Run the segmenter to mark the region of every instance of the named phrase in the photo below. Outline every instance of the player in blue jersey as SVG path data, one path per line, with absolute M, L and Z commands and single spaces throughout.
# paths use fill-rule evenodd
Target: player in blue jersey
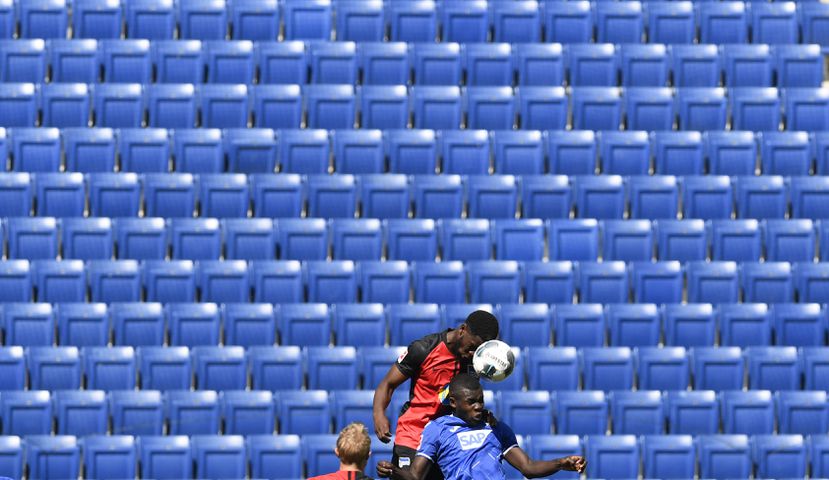
M 570 456 L 548 461 L 533 460 L 519 447 L 514 432 L 503 422 L 498 422 L 492 427 L 488 422 L 481 384 L 475 375 L 463 373 L 453 378 L 449 386 L 449 398 L 453 413 L 430 421 L 424 428 L 418 450 L 409 470 L 403 470 L 390 462 L 382 461 L 378 463 L 377 472 L 380 477 L 390 477 L 396 480 L 423 480 L 434 463 L 438 466 L 447 480 L 504 480 L 505 476 L 501 463 L 503 458 L 528 478 L 545 477 L 562 470 L 583 472 L 587 463 L 582 456 Z

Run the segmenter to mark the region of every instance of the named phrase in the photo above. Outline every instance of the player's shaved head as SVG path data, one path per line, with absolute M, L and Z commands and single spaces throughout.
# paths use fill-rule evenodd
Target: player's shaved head
M 461 393 L 463 391 L 476 391 L 482 388 L 478 377 L 469 373 L 460 373 L 452 379 L 449 385 L 449 395 L 457 398 Z
M 468 315 L 465 323 L 469 332 L 478 337 L 484 342 L 490 340 L 497 339 L 499 332 L 499 326 L 497 318 L 491 313 L 481 310 L 477 310 Z

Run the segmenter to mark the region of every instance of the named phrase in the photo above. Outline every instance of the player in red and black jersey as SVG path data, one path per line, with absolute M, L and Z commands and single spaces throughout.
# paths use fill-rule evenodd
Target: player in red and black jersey
M 394 390 L 408 379 L 412 379 L 409 398 L 398 420 L 395 436 L 392 463 L 401 468 L 408 468 L 415 456 L 423 429 L 430 420 L 449 413 L 451 409 L 446 401 L 446 388 L 454 376 L 461 372 L 472 372 L 471 360 L 475 351 L 483 342 L 497 338 L 499 330 L 498 321 L 491 313 L 479 310 L 470 314 L 464 323 L 457 328 L 429 335 L 412 342 L 391 368 L 375 390 L 373 405 L 373 415 L 376 436 L 383 442 L 389 442 L 391 438 L 390 424 L 386 412 Z M 431 468 L 428 479 L 443 479 L 439 469 Z
M 368 431 L 364 424 L 357 422 L 353 422 L 342 429 L 338 437 L 334 452 L 340 461 L 339 471 L 328 474 L 312 477 L 308 480 L 373 480 L 367 476 L 363 472 L 370 456 L 370 449 L 371 443 Z

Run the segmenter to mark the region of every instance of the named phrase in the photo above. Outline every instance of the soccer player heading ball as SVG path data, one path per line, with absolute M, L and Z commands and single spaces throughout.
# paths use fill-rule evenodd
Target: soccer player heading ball
M 447 480 L 504 480 L 505 476 L 501 463 L 502 457 L 527 478 L 545 477 L 562 470 L 583 472 L 586 466 L 585 458 L 578 456 L 571 456 L 549 461 L 533 460 L 519 447 L 514 432 L 503 421 L 492 426 L 487 423 L 488 412 L 484 409 L 483 390 L 477 377 L 471 374 L 463 373 L 456 376 L 449 385 L 449 397 L 452 413 L 431 421 L 425 426 L 416 456 L 408 470 L 386 461 L 378 462 L 377 472 L 380 477 L 390 477 L 396 480 L 424 480 L 433 464 L 437 465 Z
M 478 310 L 470 314 L 462 325 L 456 328 L 428 335 L 411 343 L 406 351 L 389 370 L 375 391 L 373 403 L 373 417 L 377 438 L 388 443 L 391 438 L 391 428 L 386 412 L 394 390 L 408 379 L 412 379 L 409 399 L 397 423 L 392 461 L 396 466 L 405 469 L 410 468 L 414 460 L 424 427 L 431 420 L 451 412 L 447 400 L 440 395 L 458 373 L 472 373 L 472 357 L 477 348 L 484 342 L 498 337 L 499 328 L 497 319 L 489 312 Z M 432 480 L 444 478 L 438 468 L 432 468 L 425 478 Z

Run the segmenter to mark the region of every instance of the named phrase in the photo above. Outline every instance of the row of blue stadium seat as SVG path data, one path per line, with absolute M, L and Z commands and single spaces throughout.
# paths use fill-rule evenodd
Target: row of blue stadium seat
M 726 90 L 718 87 L 658 88 L 576 87 L 569 93 L 562 87 L 519 87 L 515 95 L 511 87 L 416 86 L 409 92 L 404 85 L 364 87 L 357 96 L 352 85 L 258 86 L 250 90 L 244 85 L 157 84 L 144 88 L 137 84 L 103 84 L 95 87 L 92 97 L 86 84 L 51 84 L 38 88 L 32 83 L 0 83 L 0 124 L 9 127 L 83 127 L 90 126 L 131 129 L 146 126 L 163 129 L 227 128 L 242 142 L 258 141 L 264 150 L 273 141 L 273 129 L 352 129 L 358 126 L 365 129 L 402 130 L 408 128 L 446 130 L 511 130 L 518 126 L 525 130 L 614 130 L 670 131 L 674 129 L 690 131 L 723 130 L 778 131 L 783 123 L 789 132 L 829 130 L 829 93 L 823 88 L 788 88 L 781 95 L 777 88 L 743 87 Z M 37 141 L 58 144 L 60 132 L 55 128 L 32 129 L 15 129 Z M 249 172 L 273 171 L 273 161 L 250 165 L 232 165 L 234 171 Z M 110 157 L 89 166 L 98 170 L 111 170 L 115 159 Z M 85 134 L 106 143 L 112 132 L 94 130 Z M 151 130 L 144 134 L 158 144 L 160 132 Z M 25 164 L 16 169 L 30 170 Z
M 125 36 L 129 38 L 172 39 L 176 34 L 183 39 L 218 40 L 229 39 L 274 41 L 281 37 L 288 41 L 296 39 L 374 41 L 432 42 L 439 38 L 445 41 L 480 42 L 487 40 L 517 42 L 590 41 L 595 27 L 597 40 L 619 43 L 641 42 L 647 21 L 649 40 L 692 44 L 699 29 L 699 41 L 706 43 L 762 42 L 773 43 L 797 43 L 802 37 L 808 41 L 825 39 L 820 28 L 808 20 L 829 15 L 820 3 L 808 3 L 798 10 L 794 2 L 761 3 L 725 2 L 702 2 L 695 8 L 691 1 L 675 4 L 628 2 L 541 2 L 477 2 L 462 6 L 452 2 L 417 1 L 413 2 L 334 2 L 335 9 L 329 0 L 302 0 L 242 2 L 179 0 L 175 8 L 172 1 L 125 2 L 123 9 L 117 0 L 40 0 L 19 2 L 17 10 L 9 0 L 0 5 L 0 37 L 11 38 L 17 31 L 21 38 L 66 38 L 71 33 L 74 38 L 110 39 Z M 71 31 L 69 17 L 66 3 L 71 3 Z
M 823 79 L 823 58 L 820 45 L 700 45 L 628 44 L 616 46 L 610 43 L 536 44 L 431 44 L 327 42 L 304 43 L 300 42 L 273 43 L 174 41 L 149 42 L 144 40 L 97 42 L 93 40 L 8 40 L 0 42 L 0 81 L 41 83 L 48 79 L 51 83 L 154 83 L 267 84 L 362 84 L 366 86 L 415 84 L 421 86 L 437 85 L 498 86 L 562 86 L 566 82 L 572 86 L 652 86 L 718 87 L 722 76 L 724 87 L 752 86 L 819 87 Z
M 48 472 L 67 478 L 76 478 L 82 466 L 87 478 L 244 478 L 247 471 L 255 478 L 299 479 L 338 470 L 340 460 L 333 454 L 338 436 L 331 434 L 311 435 L 250 435 L 245 437 L 233 435 L 160 436 L 51 436 L 0 437 L 0 451 L 3 455 L 0 474 L 23 479 L 24 465 L 28 466 L 30 475 L 36 477 Z M 532 458 L 557 458 L 570 455 L 586 455 L 588 463 L 586 478 L 636 478 L 641 471 L 644 478 L 693 478 L 698 464 L 700 478 L 749 478 L 754 471 L 757 478 L 803 478 L 811 465 L 811 479 L 829 475 L 823 458 L 829 454 L 829 435 L 813 435 L 805 438 L 800 435 L 686 435 L 648 435 L 638 438 L 633 435 L 590 436 L 583 439 L 576 435 L 547 435 L 535 434 L 517 439 Z M 391 454 L 391 445 L 372 439 L 372 453 L 366 471 L 373 472 L 377 462 Z M 520 473 L 506 464 L 506 479 L 522 480 Z M 555 478 L 579 479 L 579 474 L 561 471 Z
M 404 347 L 341 346 L 337 347 L 255 346 L 244 348 L 240 346 L 145 346 L 134 351 L 133 347 L 30 347 L 25 350 L 20 346 L 0 347 L 0 390 L 76 390 L 84 386 L 89 390 L 133 390 L 137 385 L 143 390 L 242 390 L 247 389 L 272 391 L 358 389 L 372 393 L 397 357 L 406 351 Z M 512 349 L 516 359 L 515 372 L 505 381 L 485 385 L 486 389 L 496 391 L 545 390 L 549 391 L 592 390 L 686 390 L 689 386 L 695 390 L 741 390 L 746 386 L 753 390 L 825 390 L 829 380 L 825 371 L 829 363 L 829 349 L 825 347 L 760 346 L 738 347 L 635 347 L 559 347 L 538 346 Z M 761 335 L 750 328 L 762 329 L 759 323 L 732 318 L 723 328 L 724 337 Z M 239 335 L 256 333 L 256 329 L 239 322 Z M 591 323 L 572 319 L 565 324 L 571 330 Z M 360 321 L 353 321 L 351 331 L 359 333 Z M 686 328 L 702 330 L 690 321 L 684 321 Z M 408 400 L 408 388 L 401 388 L 399 393 Z M 594 331 L 570 335 L 597 336 Z

